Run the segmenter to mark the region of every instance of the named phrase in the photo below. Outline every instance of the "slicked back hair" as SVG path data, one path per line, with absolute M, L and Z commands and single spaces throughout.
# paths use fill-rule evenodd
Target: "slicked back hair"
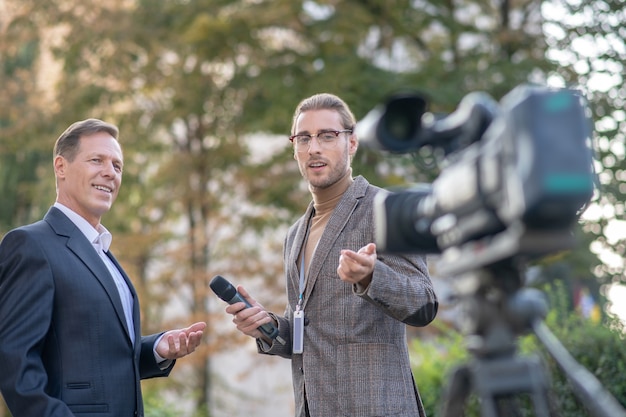
M 116 126 L 98 119 L 92 118 L 76 122 L 69 126 L 59 137 L 56 141 L 53 152 L 53 157 L 62 156 L 70 162 L 75 158 L 78 152 L 80 144 L 80 138 L 84 136 L 89 136 L 96 133 L 103 132 L 110 134 L 113 138 L 118 139 L 119 131 Z
M 302 100 L 295 110 L 292 123 L 291 134 L 296 134 L 295 129 L 298 116 L 306 111 L 317 110 L 333 110 L 338 112 L 341 118 L 342 128 L 345 129 L 353 129 L 356 123 L 356 120 L 352 112 L 347 104 L 342 99 L 335 95 L 327 93 L 320 93 Z

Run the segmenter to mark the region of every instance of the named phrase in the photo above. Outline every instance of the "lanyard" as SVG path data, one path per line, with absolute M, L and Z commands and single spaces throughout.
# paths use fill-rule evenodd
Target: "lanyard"
M 306 234 L 305 235 L 301 249 L 301 257 L 299 279 L 299 293 L 298 302 L 296 306 L 296 311 L 302 310 L 303 299 L 303 295 L 306 287 L 305 264 L 305 259 L 306 251 L 311 224 L 311 219 L 314 212 L 312 212 L 307 222 Z
M 309 231 L 307 227 L 307 233 L 306 233 L 302 248 L 301 257 L 300 269 L 299 278 L 299 293 L 298 302 L 296 306 L 296 311 L 301 310 L 303 301 L 303 294 L 306 286 L 305 267 L 305 260 L 306 246 L 308 238 Z

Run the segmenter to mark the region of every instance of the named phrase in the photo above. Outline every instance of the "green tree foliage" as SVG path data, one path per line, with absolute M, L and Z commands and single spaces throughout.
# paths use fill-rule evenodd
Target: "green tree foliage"
M 594 253 L 614 253 L 613 262 L 598 263 L 594 271 L 595 275 L 605 282 L 624 281 L 624 262 L 615 262 L 615 259 L 623 259 L 626 252 L 625 236 L 612 233 L 625 220 L 624 205 L 626 189 L 624 185 L 626 114 L 624 110 L 626 87 L 624 80 L 624 68 L 626 64 L 626 5 L 621 0 L 588 0 L 574 1 L 556 0 L 549 3 L 550 17 L 546 26 L 551 35 L 547 39 L 552 51 L 549 57 L 559 63 L 558 73 L 565 83 L 582 89 L 590 101 L 597 138 L 597 152 L 600 192 L 597 201 L 604 209 L 596 212 L 586 226 L 584 230 L 594 236 Z
M 12 227 L 39 218 L 48 206 L 37 199 L 42 195 L 54 195 L 54 184 L 43 175 L 42 165 L 47 164 L 51 167 L 51 144 L 54 139 L 49 137 L 50 119 L 49 108 L 55 105 L 47 89 L 47 67 L 49 58 L 41 53 L 42 44 L 47 44 L 46 33 L 39 25 L 45 21 L 45 7 L 39 9 L 31 2 L 0 2 L 0 9 L 0 101 L 0 189 L 3 194 L 3 202 L 0 208 L 0 237 Z

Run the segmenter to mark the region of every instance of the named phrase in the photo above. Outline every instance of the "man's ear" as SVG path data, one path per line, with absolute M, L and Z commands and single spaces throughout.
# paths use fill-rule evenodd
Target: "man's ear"
M 53 163 L 54 169 L 55 174 L 57 178 L 64 178 L 67 165 L 67 161 L 63 156 L 59 155 L 57 155 L 54 159 Z
M 359 144 L 357 138 L 357 136 L 353 133 L 352 133 L 349 138 L 349 155 L 353 156 L 356 154 Z

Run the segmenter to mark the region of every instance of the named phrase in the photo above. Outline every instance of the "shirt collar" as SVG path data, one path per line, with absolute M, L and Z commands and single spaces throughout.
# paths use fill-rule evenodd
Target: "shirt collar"
M 93 227 L 90 223 L 81 216 L 66 206 L 58 202 L 54 202 L 54 206 L 63 212 L 98 250 L 108 251 L 112 242 L 112 234 L 101 224 L 99 224 L 97 229 Z

